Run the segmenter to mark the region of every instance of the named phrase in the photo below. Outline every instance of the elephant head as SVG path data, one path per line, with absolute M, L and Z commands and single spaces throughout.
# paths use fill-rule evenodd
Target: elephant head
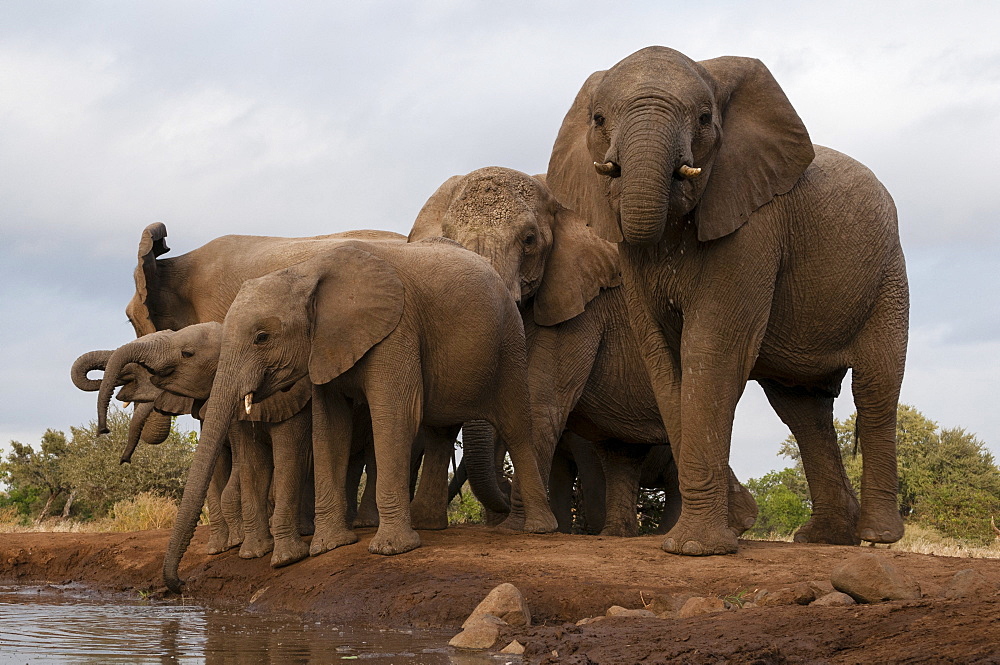
M 325 384 L 351 368 L 369 349 L 390 334 L 401 320 L 403 305 L 403 285 L 393 266 L 365 250 L 362 244 L 349 242 L 330 246 L 330 250 L 301 263 L 243 283 L 226 316 L 222 333 L 222 349 L 197 452 L 192 464 L 164 563 L 164 579 L 167 586 L 178 593 L 182 585 L 177 568 L 194 532 L 216 458 L 229 426 L 241 409 L 252 413 L 255 404 L 279 391 L 291 390 L 303 377 L 315 384 Z
M 666 227 L 693 221 L 700 241 L 716 240 L 736 231 L 754 211 L 777 196 L 789 191 L 815 157 L 807 130 L 767 68 L 757 59 L 728 56 L 697 62 L 672 49 L 655 46 L 639 50 L 607 70 L 594 73 L 587 80 L 564 119 L 554 146 L 547 173 L 547 182 L 561 202 L 580 212 L 609 240 L 643 245 L 659 241 Z
M 507 168 L 487 167 L 462 176 L 454 176 L 439 187 L 422 208 L 409 235 L 411 241 L 437 236 L 449 238 L 486 258 L 501 277 L 516 302 L 531 300 L 534 321 L 542 325 L 555 325 L 580 314 L 601 289 L 619 285 L 619 276 L 616 247 L 592 233 L 584 219 L 559 203 L 546 186 L 543 176 L 532 176 Z

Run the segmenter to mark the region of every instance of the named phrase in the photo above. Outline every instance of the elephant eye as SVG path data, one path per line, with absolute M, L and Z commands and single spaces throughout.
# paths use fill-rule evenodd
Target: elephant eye
M 702 114 L 699 118 L 699 122 L 702 126 L 706 126 L 712 123 L 712 114 L 709 112 L 707 112 Z
M 186 350 L 182 350 L 181 354 L 183 358 L 190 358 L 194 356 L 195 355 L 193 351 Z
M 529 246 L 534 245 L 536 239 L 534 234 L 530 234 L 525 237 L 523 241 L 524 245 Z
M 593 121 L 596 126 L 601 127 L 605 124 L 605 117 L 599 113 L 595 113 L 593 116 Z
M 254 344 L 259 345 L 264 344 L 269 338 L 269 333 L 261 331 L 256 334 L 254 338 Z

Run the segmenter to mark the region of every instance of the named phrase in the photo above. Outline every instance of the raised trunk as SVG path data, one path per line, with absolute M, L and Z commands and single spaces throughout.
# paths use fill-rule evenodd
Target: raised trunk
M 101 386 L 102 380 L 88 378 L 88 372 L 96 370 L 103 371 L 113 351 L 109 350 L 97 350 L 83 354 L 76 359 L 71 368 L 71 380 L 78 389 L 89 392 L 97 391 Z
M 623 137 L 620 143 L 620 156 L 622 167 L 620 208 L 621 228 L 625 243 L 650 244 L 660 240 L 668 217 L 670 205 L 670 193 L 675 165 L 680 156 L 674 145 L 675 141 L 662 130 L 664 123 L 661 111 L 651 111 L 637 115 L 623 131 Z
M 487 421 L 472 421 L 464 425 L 462 437 L 463 441 L 463 462 L 466 466 L 470 486 L 477 499 L 489 510 L 500 513 L 506 513 L 510 511 L 509 501 L 500 488 L 494 462 L 496 434 L 492 426 Z
M 238 406 L 242 404 L 242 395 L 236 395 L 237 390 L 213 388 L 213 397 L 209 402 L 207 415 L 202 430 L 202 434 L 192 462 L 163 564 L 163 576 L 166 587 L 179 594 L 183 584 L 178 575 L 179 563 L 191 540 L 200 515 L 218 456 Z
M 107 423 L 107 413 L 113 391 L 118 384 L 119 376 L 126 365 L 135 362 L 147 362 L 164 343 L 159 339 L 151 339 L 143 338 L 124 345 L 113 352 L 108 360 L 98 397 L 98 433 L 103 434 L 108 432 Z

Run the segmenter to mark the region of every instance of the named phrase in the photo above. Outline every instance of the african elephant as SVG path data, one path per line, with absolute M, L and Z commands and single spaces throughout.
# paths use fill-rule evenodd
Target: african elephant
M 548 478 L 560 438 L 566 428 L 599 445 L 597 450 L 605 470 L 583 468 L 602 484 L 607 481 L 606 508 L 590 501 L 590 522 L 603 525 L 603 535 L 637 535 L 636 505 L 641 467 L 650 447 L 667 444 L 667 437 L 639 351 L 628 325 L 623 292 L 619 285 L 617 247 L 593 234 L 582 217 L 558 203 L 542 179 L 507 168 L 488 167 L 448 179 L 423 206 L 408 237 L 412 241 L 435 236 L 446 237 L 485 257 L 501 276 L 513 300 L 519 301 L 526 335 L 533 428 L 541 458 L 543 478 Z M 729 522 L 737 535 L 751 526 L 756 516 L 756 506 L 730 471 L 731 490 L 736 496 Z M 562 497 L 560 528 L 568 530 L 565 482 L 551 487 L 550 496 L 555 503 Z M 653 456 L 662 469 L 647 469 L 647 476 L 658 480 L 673 462 L 668 452 Z M 569 467 L 561 463 L 554 481 L 564 478 Z M 603 488 L 592 487 L 592 496 L 603 497 Z M 667 494 L 679 502 L 675 486 Z
M 799 444 L 813 502 L 813 517 L 795 534 L 798 541 L 842 543 L 897 541 L 904 530 L 896 502 L 895 413 L 905 359 L 908 322 L 908 288 L 893 199 L 867 168 L 843 154 L 812 144 L 805 127 L 768 69 L 756 59 L 728 56 L 697 62 L 672 49 L 649 46 L 587 79 L 564 119 L 548 163 L 547 182 L 560 202 L 580 212 L 603 237 L 619 242 L 627 314 L 675 450 L 682 498 L 682 515 L 663 541 L 664 551 L 693 555 L 735 552 L 737 541 L 727 526 L 726 471 L 735 407 L 748 379 L 756 379 Z M 832 422 L 832 406 L 848 368 L 853 370 L 852 389 L 858 413 L 858 434 L 864 458 L 860 508 L 843 471 Z
M 419 535 L 411 528 L 409 510 L 409 460 L 411 444 L 421 424 L 451 441 L 464 421 L 483 419 L 498 428 L 508 443 L 525 503 L 527 531 L 546 532 L 555 528 L 533 451 L 527 403 L 523 330 L 517 309 L 494 271 L 481 258 L 445 240 L 412 244 L 326 240 L 327 250 L 290 267 L 244 283 L 225 317 L 221 355 L 201 440 L 191 468 L 164 564 L 164 580 L 173 591 L 181 588 L 177 567 L 194 531 L 216 453 L 230 421 L 241 406 L 250 411 L 255 403 L 307 377 L 313 384 L 313 442 L 316 482 L 316 529 L 309 553 L 318 554 L 358 539 L 346 524 L 345 482 L 353 402 L 368 403 L 379 472 L 376 487 L 380 524 L 368 550 L 381 554 L 398 554 L 419 546 Z

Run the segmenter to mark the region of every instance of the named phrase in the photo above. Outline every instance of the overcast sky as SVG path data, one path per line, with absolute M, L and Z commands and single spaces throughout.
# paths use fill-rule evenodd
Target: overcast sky
M 0 432 L 0 446 L 12 439 L 35 445 L 47 427 L 65 430 L 95 418 L 96 397 L 76 390 L 67 377 L 72 360 L 87 350 L 117 347 L 134 336 L 123 311 L 132 293 L 137 242 L 143 227 L 156 220 L 167 224 L 172 257 L 227 233 L 304 236 L 364 227 L 406 232 L 425 199 L 449 176 L 493 164 L 542 173 L 562 118 L 586 77 L 647 45 L 666 44 L 700 60 L 728 54 L 758 57 L 772 70 L 816 141 L 861 159 L 884 181 L 897 203 L 911 286 L 911 337 L 902 399 L 945 427 L 961 426 L 978 435 L 1000 457 L 1000 409 L 995 398 L 1000 360 L 1000 233 L 996 222 L 1000 205 L 1000 2 L 662 2 L 480 2 L 449 0 L 414 2 L 52 2 L 25 0 L 0 3 Z M 742 479 L 788 465 L 775 451 L 788 433 L 752 383 L 738 409 L 731 464 Z M 843 418 L 854 410 L 846 389 L 836 411 Z

